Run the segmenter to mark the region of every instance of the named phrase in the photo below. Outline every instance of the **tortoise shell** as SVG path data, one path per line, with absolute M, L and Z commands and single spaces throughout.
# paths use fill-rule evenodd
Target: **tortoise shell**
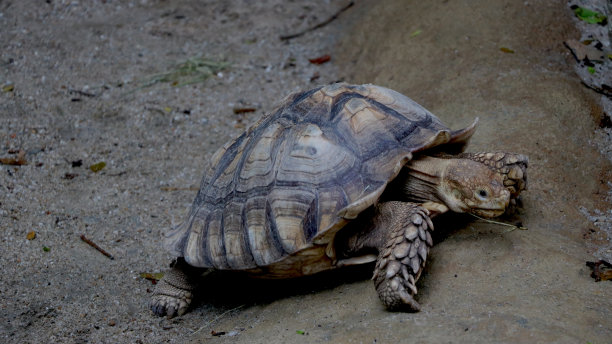
M 462 130 L 451 131 L 434 115 L 407 97 L 387 88 L 371 85 L 354 86 L 340 83 L 289 95 L 275 110 L 261 119 L 236 139 L 226 144 L 214 154 L 186 221 L 165 235 L 164 245 L 174 256 L 183 257 L 192 266 L 219 269 L 247 270 L 273 277 L 290 277 L 310 274 L 334 267 L 335 257 L 332 242 L 338 230 L 365 209 L 376 203 L 388 184 L 415 153 L 438 145 L 468 140 L 476 124 Z

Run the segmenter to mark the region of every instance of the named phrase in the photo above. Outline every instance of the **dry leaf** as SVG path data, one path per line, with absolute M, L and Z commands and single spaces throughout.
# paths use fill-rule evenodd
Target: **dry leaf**
M 310 63 L 315 64 L 322 64 L 327 62 L 331 60 L 331 56 L 326 54 L 326 55 L 321 56 L 316 58 L 310 59 L 309 60 Z
M 164 275 L 164 273 L 140 273 L 139 277 L 149 280 L 155 285 Z
M 586 265 L 592 269 L 591 277 L 595 279 L 596 282 L 608 280 L 612 280 L 612 264 L 608 263 L 608 261 L 600 260 L 596 262 L 591 262 L 587 260 Z
M 62 178 L 69 180 L 71 180 L 78 176 L 78 174 L 74 173 L 65 173 L 64 177 Z

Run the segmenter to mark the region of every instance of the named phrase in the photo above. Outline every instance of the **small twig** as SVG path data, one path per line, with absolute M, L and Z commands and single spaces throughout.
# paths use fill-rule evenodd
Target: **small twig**
M 309 32 L 313 31 L 322 27 L 328 24 L 334 20 L 338 18 L 341 13 L 347 10 L 354 5 L 354 1 L 350 1 L 346 6 L 342 8 L 338 11 L 332 16 L 326 20 L 314 26 L 300 32 L 293 34 L 280 36 L 281 41 L 282 40 L 289 40 L 303 35 Z
M 82 234 L 80 235 L 80 239 L 97 250 L 101 253 L 106 256 L 112 260 L 114 260 L 114 257 L 109 253 L 100 247 L 95 243 L 89 239 L 87 238 Z
M 605 84 L 601 85 L 604 86 L 601 88 L 593 85 L 590 85 L 583 81 L 581 81 L 582 84 L 588 88 L 589 88 L 598 93 L 606 96 L 610 98 L 612 98 L 612 89 L 610 90 L 603 88 L 603 87 L 607 86 Z
M 237 107 L 233 109 L 233 113 L 236 114 L 242 114 L 254 112 L 258 109 L 251 107 Z
M 69 94 L 74 94 L 83 96 L 88 97 L 96 97 L 97 95 L 95 94 L 83 91 L 74 89 L 69 89 Z
M 499 225 L 503 226 L 512 227 L 512 229 L 506 232 L 510 232 L 513 231 L 517 229 L 522 230 L 528 230 L 528 228 L 521 225 L 515 225 L 501 222 L 487 219 L 481 217 L 471 213 L 469 214 L 476 218 L 485 222 Z
M 197 330 L 192 333 L 192 335 L 197 333 L 226 315 L 231 312 L 239 309 L 245 306 L 244 304 L 226 311 L 220 315 L 209 321 Z
M 17 166 L 27 165 L 28 164 L 26 159 L 25 158 L 25 154 L 26 154 L 24 150 L 19 150 L 16 158 L 0 158 L 0 164 L 10 165 Z
M 577 64 L 578 63 L 581 61 L 576 54 L 572 48 L 564 41 L 563 44 L 570 52 L 574 58 Z

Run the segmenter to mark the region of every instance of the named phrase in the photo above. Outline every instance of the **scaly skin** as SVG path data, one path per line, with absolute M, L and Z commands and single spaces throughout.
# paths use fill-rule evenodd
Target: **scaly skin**
M 165 315 L 169 318 L 184 314 L 188 309 L 193 299 L 193 292 L 197 287 L 197 279 L 202 270 L 190 266 L 185 262 L 183 258 L 178 258 L 173 264 L 172 269 L 165 273 L 164 277 L 158 282 L 155 288 L 149 305 L 151 309 L 156 315 L 161 316 Z
M 520 154 L 504 152 L 479 152 L 475 153 L 463 153 L 458 156 L 460 158 L 465 158 L 482 163 L 492 170 L 498 173 L 502 176 L 504 185 L 511 193 L 511 199 L 516 199 L 521 192 L 527 188 L 527 169 L 529 161 L 527 156 Z
M 388 225 L 378 229 L 387 236 L 384 246 L 380 248 L 375 270 L 372 278 L 380 299 L 388 310 L 397 310 L 420 311 L 420 305 L 413 299 L 417 292 L 416 283 L 425 265 L 426 258 L 430 248 L 433 244 L 430 231 L 433 231 L 433 225 L 428 215 L 428 211 L 416 204 L 407 202 L 400 202 L 390 201 L 378 206 L 378 222 Z

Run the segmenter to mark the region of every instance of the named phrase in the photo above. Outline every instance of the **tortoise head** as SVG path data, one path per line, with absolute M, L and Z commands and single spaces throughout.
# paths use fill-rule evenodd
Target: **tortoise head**
M 495 217 L 503 214 L 509 203 L 510 197 L 510 192 L 504 186 L 502 176 L 496 173 L 483 164 L 467 159 L 448 159 L 446 166 L 441 176 L 439 184 L 437 188 L 439 197 L 450 210 L 457 212 L 464 212 L 486 217 Z

